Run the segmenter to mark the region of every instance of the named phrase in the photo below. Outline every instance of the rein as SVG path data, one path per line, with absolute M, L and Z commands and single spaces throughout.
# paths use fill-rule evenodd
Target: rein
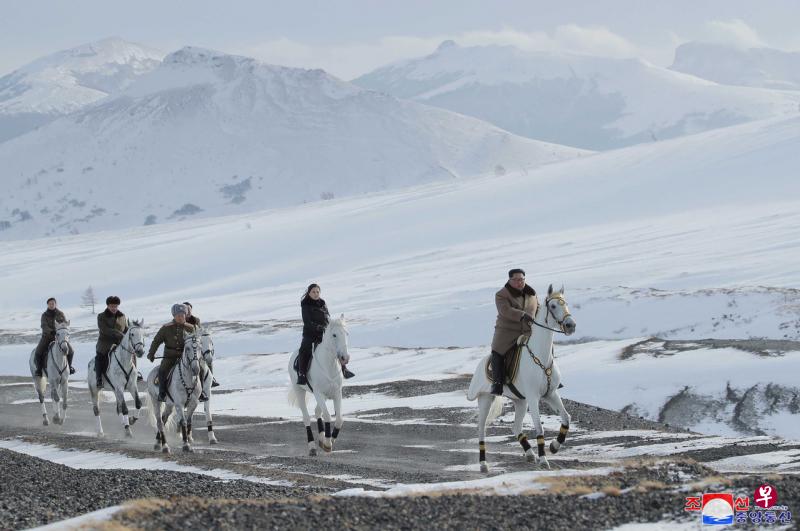
M 567 334 L 563 329 L 565 320 L 572 315 L 567 311 L 562 319 L 559 321 L 553 313 L 549 306 L 549 302 L 554 299 L 564 300 L 559 297 L 550 297 L 545 299 L 545 305 L 547 309 L 547 314 L 545 318 L 545 324 L 541 324 L 536 321 L 534 316 L 533 323 L 542 328 L 558 333 Z M 529 345 L 530 336 L 524 345 L 534 363 L 542 369 L 547 379 L 547 387 L 545 393 L 541 396 L 547 396 L 551 390 L 552 378 L 552 371 L 555 357 L 553 352 L 551 352 L 551 360 L 549 366 L 545 367 L 541 360 L 534 354 Z M 561 330 L 548 327 L 547 322 L 551 315 L 559 326 Z M 538 307 L 537 314 L 538 316 Z
M 186 394 L 186 400 L 184 404 L 184 408 L 188 404 L 191 397 L 196 388 L 197 374 L 192 377 L 193 384 L 191 387 L 186 385 L 182 369 L 184 364 L 185 357 L 183 355 L 178 365 L 179 378 Z M 193 345 L 192 347 L 193 357 L 189 360 L 187 360 L 187 369 L 191 370 L 190 365 L 192 361 L 199 361 L 197 354 L 197 346 L 196 344 L 197 340 L 195 336 L 192 340 Z

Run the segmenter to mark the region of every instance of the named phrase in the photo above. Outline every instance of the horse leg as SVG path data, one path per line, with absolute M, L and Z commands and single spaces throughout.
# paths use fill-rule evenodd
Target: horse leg
M 52 420 L 56 424 L 61 424 L 60 409 L 60 405 L 59 386 L 55 384 L 55 382 L 51 380 L 50 383 L 51 396 L 54 406 L 54 411 L 55 413 Z
M 544 434 L 540 416 L 539 401 L 536 397 L 529 402 L 529 408 L 532 418 L 537 441 L 537 447 L 538 461 L 547 468 L 550 468 L 549 464 L 545 455 L 544 446 Z
M 302 415 L 307 437 L 308 452 L 310 456 L 316 456 L 317 454 L 315 438 L 310 423 L 310 416 L 308 410 L 308 406 L 306 402 L 306 391 L 301 387 L 294 384 L 294 390 L 298 404 L 301 410 Z
M 526 435 L 523 430 L 523 423 L 524 417 L 527 411 L 527 407 L 526 400 L 518 399 L 513 400 L 515 414 L 513 431 L 516 435 L 518 441 L 522 448 L 527 461 L 532 462 L 536 462 L 536 457 L 529 443 Z
M 136 381 L 132 377 L 132 381 L 133 380 L 129 386 L 129 392 L 133 395 L 135 410 L 131 416 L 129 416 L 129 424 L 132 426 L 138 421 L 140 414 L 142 406 L 142 402 L 140 398 L 138 393 L 138 389 Z
M 485 436 L 486 424 L 490 409 L 495 396 L 484 393 L 478 395 L 478 405 L 479 409 L 478 416 L 478 432 L 479 454 L 479 462 L 481 472 L 488 473 L 489 469 L 486 459 L 486 453 Z
M 154 413 L 156 420 L 156 426 L 157 430 L 156 435 L 156 442 L 154 446 L 154 450 L 160 450 L 164 453 L 171 453 L 167 443 L 164 431 L 165 417 L 162 411 L 162 403 L 158 401 L 156 397 L 151 392 L 151 404 L 155 409 Z
M 217 440 L 213 430 L 213 420 L 211 410 L 211 380 L 212 376 L 207 377 L 208 384 L 205 386 L 209 388 L 205 390 L 207 399 L 204 403 L 204 411 L 207 427 L 207 435 L 209 444 L 217 444 Z
M 132 438 L 132 433 L 130 428 L 128 415 L 129 411 L 125 399 L 124 394 L 124 390 L 120 389 L 121 390 L 115 390 L 115 395 L 117 403 L 117 412 L 119 416 L 120 420 L 125 431 L 125 436 L 128 438 Z
M 43 419 L 42 423 L 45 427 L 50 423 L 45 401 L 46 384 L 46 380 L 44 377 L 40 377 L 34 376 L 33 379 L 34 383 L 34 387 L 36 391 L 38 399 L 40 403 Z
M 61 404 L 61 424 L 63 425 L 65 421 L 66 417 L 66 413 L 68 402 L 68 382 L 65 378 L 65 380 L 61 385 L 61 393 L 62 397 Z
M 103 437 L 104 435 L 100 414 L 99 401 L 99 395 L 100 391 L 96 387 L 95 382 L 92 382 L 93 377 L 93 371 L 90 369 L 88 377 L 88 385 L 91 397 L 93 407 L 93 411 L 96 421 L 96 433 L 98 437 Z
M 555 454 L 564 442 L 570 425 L 571 417 L 566 410 L 564 406 L 561 398 L 555 390 L 545 398 L 546 402 L 555 410 L 559 411 L 561 422 L 559 433 L 555 441 L 551 441 L 550 446 L 551 453 Z
M 340 430 L 343 424 L 342 405 L 342 392 L 341 387 L 336 393 L 334 397 L 334 413 L 336 418 L 333 431 L 331 434 L 331 448 L 336 440 L 340 432 Z
M 315 414 L 317 425 L 318 436 L 319 446 L 322 447 L 324 436 L 324 426 L 322 418 L 322 410 L 320 406 L 318 401 L 315 407 Z M 315 394 L 315 400 L 318 400 Z
M 332 452 L 331 433 L 331 427 L 330 423 L 331 417 L 324 398 L 315 392 L 315 397 L 317 400 L 318 406 L 321 410 L 324 421 L 324 438 L 320 445 L 325 452 Z M 319 418 L 318 420 L 318 429 L 319 427 Z
M 176 407 L 175 410 L 178 416 L 181 433 L 183 444 L 182 448 L 184 452 L 194 452 L 190 445 L 188 438 L 187 422 L 186 413 L 183 407 Z

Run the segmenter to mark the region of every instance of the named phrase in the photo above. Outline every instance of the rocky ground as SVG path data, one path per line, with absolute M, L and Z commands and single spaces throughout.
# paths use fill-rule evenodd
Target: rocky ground
M 183 454 L 173 438 L 173 455 L 153 452 L 153 430 L 142 420 L 134 426 L 134 438 L 126 439 L 109 406 L 102 409 L 107 436 L 101 440 L 92 435 L 94 424 L 85 389 L 74 387 L 66 426 L 44 426 L 27 377 L 0 377 L 0 444 L 31 444 L 75 453 L 93 451 L 143 463 L 137 470 L 94 469 L 90 460 L 77 469 L 27 455 L 22 445 L 13 451 L 0 449 L 0 529 L 20 529 L 54 522 L 111 506 L 126 505 L 109 520 L 94 525 L 105 529 L 376 529 L 487 529 L 571 527 L 577 529 L 605 529 L 631 522 L 700 522 L 698 513 L 684 512 L 684 497 L 705 492 L 726 492 L 752 497 L 755 487 L 767 481 L 778 489 L 781 503 L 795 510 L 800 504 L 800 465 L 781 473 L 775 467 L 731 473 L 716 469 L 719 459 L 777 452 L 795 452 L 795 466 L 800 459 L 800 444 L 764 437 L 733 439 L 702 437 L 681 427 L 565 400 L 574 424 L 563 450 L 549 459 L 554 475 L 543 474 L 513 495 L 487 495 L 487 488 L 467 485 L 460 489 L 396 496 L 391 489 L 403 485 L 484 480 L 487 476 L 478 470 L 474 409 L 437 407 L 373 409 L 348 416 L 334 453 L 308 457 L 303 426 L 287 419 L 214 415 L 219 446 L 207 445 L 204 430 L 197 430 L 194 454 Z M 487 430 L 491 476 L 544 470 L 524 460 L 506 417 Z M 466 389 L 468 377 L 436 381 L 411 380 L 370 386 L 347 386 L 345 397 L 369 393 L 412 398 Z M 160 470 L 151 463 L 197 467 L 201 473 Z M 220 479 L 207 474 L 216 469 L 241 475 L 242 479 Z M 553 439 L 558 422 L 545 422 L 547 440 Z M 782 345 L 754 345 L 769 355 Z M 365 489 L 360 495 L 341 496 L 342 490 Z M 654 345 L 642 342 L 636 349 L 651 350 Z M 671 342 L 669 349 L 685 348 L 680 342 Z M 382 498 L 369 494 L 389 490 Z M 201 413 L 195 426 L 204 426 Z

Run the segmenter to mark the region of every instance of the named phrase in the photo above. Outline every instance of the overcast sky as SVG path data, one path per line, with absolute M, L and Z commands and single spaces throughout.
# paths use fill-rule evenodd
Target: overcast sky
M 347 80 L 387 63 L 430 53 L 442 40 L 453 39 L 464 45 L 503 43 L 533 50 L 561 50 L 617 57 L 638 56 L 665 67 L 671 63 L 675 46 L 685 41 L 698 40 L 730 43 L 745 47 L 766 46 L 800 51 L 800 3 L 796 0 L 556 0 L 546 1 L 526 0 L 405 0 L 401 1 L 311 0 L 296 2 L 257 0 L 144 0 L 128 1 L 96 0 L 11 0 L 0 3 L 0 76 L 43 55 L 114 35 L 168 52 L 189 44 L 251 56 L 276 64 L 322 68 Z

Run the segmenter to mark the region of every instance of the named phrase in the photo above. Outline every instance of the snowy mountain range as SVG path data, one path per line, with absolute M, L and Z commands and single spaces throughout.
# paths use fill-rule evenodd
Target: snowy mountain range
M 800 52 L 792 52 L 769 48 L 750 48 L 744 49 L 728 45 L 699 42 L 691 42 L 680 45 L 677 49 L 671 69 L 677 71 L 697 76 L 723 84 L 786 90 L 800 90 Z
M 164 54 L 153 49 L 116 38 L 109 38 L 52 54 L 39 59 L 7 75 L 0 78 L 0 142 L 17 136 L 120 91 L 132 83 L 137 77 L 154 69 L 159 65 Z
M 528 52 L 509 46 L 486 46 L 464 47 L 447 40 L 431 55 L 382 67 L 355 80 L 357 85 L 451 110 L 482 119 L 519 135 L 567 145 L 600 150 L 665 139 L 778 115 L 797 113 L 800 95 L 772 90 L 725 86 L 693 76 L 654 66 L 638 59 L 618 59 L 583 56 L 551 52 Z
M 475 119 L 363 89 L 320 71 L 271 66 L 248 58 L 188 47 L 168 55 L 156 69 L 140 77 L 122 91 L 27 134 L 0 144 L 0 163 L 11 191 L 0 200 L 1 239 L 113 229 L 194 217 L 236 213 L 483 174 L 500 175 L 583 155 L 589 152 L 519 137 Z

